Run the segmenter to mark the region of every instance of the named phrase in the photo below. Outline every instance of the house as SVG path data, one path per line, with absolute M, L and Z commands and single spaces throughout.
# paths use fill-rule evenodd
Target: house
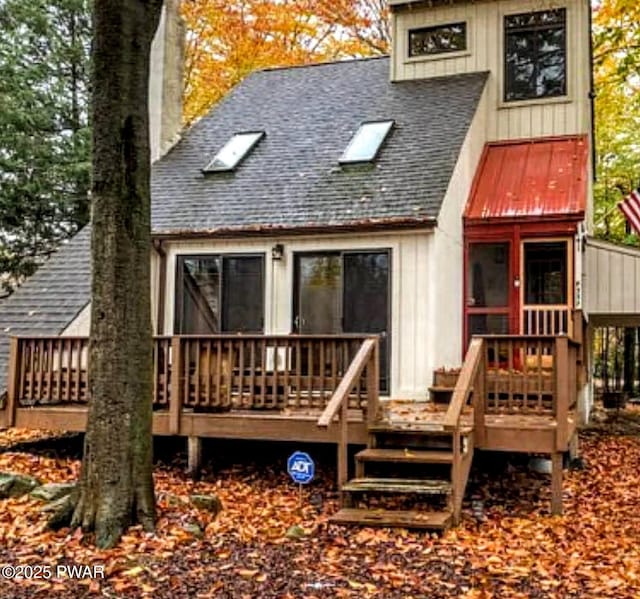
M 603 323 L 610 317 L 634 322 L 640 312 L 640 295 L 614 287 L 599 291 L 596 278 L 614 262 L 623 272 L 640 269 L 638 254 L 590 242 L 592 150 L 589 8 L 588 0 L 390 1 L 393 37 L 392 56 L 257 72 L 248 77 L 155 163 L 152 175 L 154 358 L 154 432 L 189 436 L 191 457 L 196 460 L 202 436 L 332 442 L 338 445 L 338 474 L 345 502 L 336 522 L 442 528 L 457 523 L 474 449 L 546 453 L 552 457 L 553 512 L 561 511 L 562 453 L 576 450 L 576 426 L 589 415 L 589 308 Z M 87 340 L 89 321 L 89 231 L 82 231 L 4 304 L 0 319 L 0 367 L 7 393 L 0 420 L 7 425 L 83 430 L 86 417 Z M 374 493 L 442 498 L 440 507 L 386 512 L 356 506 L 357 498 Z M 348 482 L 348 444 L 369 445 L 357 455 L 356 478 Z M 444 477 L 424 478 L 430 468 L 445 470 Z M 175 36 L 176 26 L 168 13 L 163 26 Z M 161 54 L 177 62 L 165 43 Z

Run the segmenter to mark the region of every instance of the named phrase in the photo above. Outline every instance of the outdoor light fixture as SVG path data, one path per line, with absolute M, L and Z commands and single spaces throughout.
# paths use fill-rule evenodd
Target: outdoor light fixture
M 282 244 L 277 244 L 272 247 L 271 254 L 273 260 L 275 261 L 279 261 L 283 259 L 284 253 L 284 245 Z

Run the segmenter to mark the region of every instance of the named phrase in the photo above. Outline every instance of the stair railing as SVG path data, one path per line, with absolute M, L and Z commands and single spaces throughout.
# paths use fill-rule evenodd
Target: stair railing
M 482 435 L 484 424 L 484 416 L 481 409 L 484 404 L 484 361 L 485 357 L 484 340 L 475 336 L 471 341 L 446 414 L 443 424 L 444 429 L 453 434 L 452 491 L 451 500 L 452 504 L 454 526 L 459 523 L 465 484 L 469 469 L 463 469 L 463 454 L 467 454 L 467 466 L 471 466 L 468 458 L 472 453 L 473 447 L 462 448 L 461 441 L 460 420 L 464 408 L 468 403 L 473 392 L 474 400 L 474 423 L 480 424 L 478 433 Z M 469 445 L 473 444 L 474 440 L 470 436 Z
M 317 425 L 322 428 L 327 428 L 339 413 L 338 472 L 338 486 L 340 487 L 347 482 L 348 474 L 348 413 L 349 397 L 354 387 L 358 384 L 366 367 L 367 370 L 367 382 L 366 386 L 367 400 L 367 413 L 369 420 L 374 419 L 378 409 L 379 387 L 378 341 L 377 337 L 365 339 L 318 420 Z

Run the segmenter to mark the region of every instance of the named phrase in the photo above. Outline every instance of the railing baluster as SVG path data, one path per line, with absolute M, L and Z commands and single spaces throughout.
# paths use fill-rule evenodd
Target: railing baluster
M 307 345 L 308 374 L 307 383 L 308 389 L 309 407 L 313 407 L 315 405 L 313 393 L 314 389 L 314 371 L 313 348 L 313 342 L 309 341 Z
M 324 406 L 326 402 L 325 393 L 325 371 L 326 367 L 325 358 L 325 347 L 324 340 L 319 340 L 319 390 L 321 406 Z
M 67 364 L 66 371 L 66 389 L 65 398 L 68 403 L 72 400 L 72 344 L 70 340 L 65 340 L 66 354 L 66 360 Z
M 514 340 L 507 340 L 507 354 L 508 376 L 507 410 L 508 412 L 512 412 L 514 407 L 514 381 L 515 371 L 513 359 Z
M 224 386 L 223 367 L 223 343 L 220 339 L 216 339 L 215 342 L 216 350 L 216 354 L 215 358 L 216 362 L 215 373 L 215 379 L 214 392 L 210 398 L 210 405 L 217 406 L 222 402 L 223 395 L 225 394 L 226 390 Z
M 291 356 L 292 348 L 290 344 L 290 339 L 285 343 L 284 358 L 284 370 L 283 393 L 283 397 L 281 403 L 281 408 L 285 408 L 288 406 L 289 396 L 289 389 L 290 381 L 289 381 L 291 362 Z
M 302 354 L 302 346 L 299 337 L 296 341 L 296 383 L 295 406 L 296 408 L 300 408 L 301 402 L 301 386 Z
M 241 407 L 243 405 L 244 391 L 244 342 L 241 338 L 238 341 L 238 399 L 236 403 L 237 407 Z
M 261 352 L 261 373 L 260 392 L 260 396 L 258 404 L 261 408 L 265 406 L 266 386 L 266 368 L 267 364 L 266 357 L 266 340 L 262 337 L 260 350 Z
M 253 406 L 255 402 L 256 369 L 256 342 L 254 338 L 250 342 L 250 378 L 248 400 L 248 405 Z
M 271 399 L 268 398 L 269 407 L 273 408 L 277 407 L 278 403 L 278 388 L 279 356 L 279 348 L 278 339 L 274 337 L 273 344 L 273 366 L 271 386 Z
M 225 373 L 228 381 L 227 388 L 227 401 L 223 404 L 226 407 L 233 407 L 234 378 L 235 370 L 235 356 L 233 340 L 229 340 L 227 347 L 227 365 L 225 368 Z M 242 405 L 240 400 L 239 406 Z

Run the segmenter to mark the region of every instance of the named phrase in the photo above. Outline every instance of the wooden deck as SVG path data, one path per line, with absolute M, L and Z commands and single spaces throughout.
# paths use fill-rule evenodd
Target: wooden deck
M 498 336 L 474 338 L 461 369 L 449 387 L 439 386 L 436 391 L 443 403 L 380 401 L 378 339 L 372 336 L 255 336 L 219 335 L 203 337 L 187 336 L 159 337 L 154 340 L 153 432 L 157 435 L 178 435 L 190 438 L 190 445 L 204 437 L 333 443 L 338 447 L 338 485 L 343 488 L 346 511 L 336 517 L 339 522 L 349 522 L 366 513 L 361 522 L 393 523 L 394 513 L 372 514 L 354 504 L 374 492 L 425 495 L 427 487 L 446 498 L 446 508 L 415 516 L 416 526 L 447 526 L 459 522 L 462 501 L 475 449 L 550 454 L 553 462 L 553 513 L 561 512 L 562 453 L 568 450 L 576 431 L 576 397 L 583 380 L 580 344 L 564 336 Z M 7 396 L 0 408 L 0 426 L 85 431 L 88 399 L 88 339 L 78 337 L 12 338 Z M 396 479 L 394 468 L 448 468 L 446 480 L 397 479 L 397 484 L 390 484 L 388 476 L 365 476 L 365 469 L 391 470 L 391 479 Z M 369 446 L 356 459 L 356 479 L 348 483 L 348 444 Z M 406 524 L 414 510 L 399 510 L 397 525 Z

